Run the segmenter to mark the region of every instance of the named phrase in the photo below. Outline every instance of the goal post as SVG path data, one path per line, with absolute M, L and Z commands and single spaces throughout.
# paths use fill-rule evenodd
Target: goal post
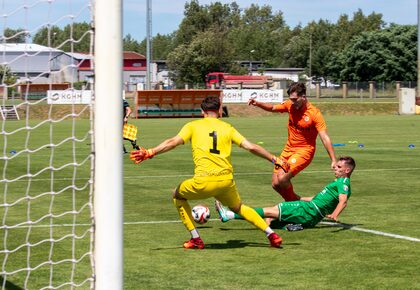
M 123 152 L 122 129 L 122 87 L 122 5 L 121 0 L 109 0 L 105 1 L 96 1 L 95 6 L 95 128 L 95 191 L 94 200 L 95 222 L 95 255 L 96 289 L 123 289 L 123 191 L 122 156 Z

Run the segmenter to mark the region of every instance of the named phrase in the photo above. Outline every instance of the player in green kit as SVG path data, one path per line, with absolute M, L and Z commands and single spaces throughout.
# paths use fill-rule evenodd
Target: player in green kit
M 267 218 L 271 220 L 270 226 L 275 227 L 284 227 L 289 224 L 302 225 L 303 228 L 313 227 L 325 217 L 332 219 L 337 221 L 340 214 L 346 206 L 349 198 L 351 194 L 350 177 L 356 165 L 353 157 L 341 157 L 334 167 L 335 180 L 327 185 L 323 190 L 313 197 L 301 197 L 299 201 L 282 202 L 275 206 L 262 208 L 255 208 L 256 212 L 262 217 Z M 233 219 L 244 219 L 239 215 L 228 210 L 216 201 L 216 208 L 223 222 Z M 295 227 L 291 227 L 291 229 L 300 229 Z

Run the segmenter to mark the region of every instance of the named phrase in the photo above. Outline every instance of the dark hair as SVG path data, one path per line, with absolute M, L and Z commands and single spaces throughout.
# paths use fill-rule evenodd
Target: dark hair
M 220 100 L 220 98 L 216 96 L 208 96 L 202 101 L 201 105 L 201 109 L 204 111 L 217 111 L 219 110 L 221 105 Z
M 287 93 L 289 96 L 293 93 L 296 92 L 298 96 L 305 96 L 306 94 L 306 87 L 304 83 L 294 82 L 288 87 Z
M 352 157 L 348 156 L 344 156 L 339 158 L 339 161 L 344 161 L 344 162 L 347 166 L 351 167 L 351 171 L 353 171 L 356 166 L 355 160 Z

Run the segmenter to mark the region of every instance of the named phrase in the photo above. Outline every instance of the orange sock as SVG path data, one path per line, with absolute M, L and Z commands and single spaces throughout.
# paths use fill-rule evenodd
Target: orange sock
M 292 183 L 291 185 L 290 183 L 289 187 L 280 190 L 280 194 L 284 199 L 286 201 L 292 201 L 299 200 L 300 198 L 294 191 Z

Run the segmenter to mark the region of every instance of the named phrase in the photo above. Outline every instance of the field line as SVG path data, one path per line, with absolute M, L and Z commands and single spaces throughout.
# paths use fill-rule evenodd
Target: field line
M 337 223 L 333 222 L 320 222 L 320 224 L 330 225 L 332 226 L 341 227 L 352 230 L 357 231 L 379 235 L 394 238 L 407 240 L 409 241 L 420 242 L 420 239 L 415 238 L 406 236 L 389 233 L 373 230 L 365 229 L 346 224 Z M 178 220 L 173 220 L 171 221 L 158 221 L 128 222 L 124 222 L 124 225 L 134 225 L 155 224 L 175 223 L 179 223 L 182 221 Z M 219 221 L 219 219 L 212 219 L 209 221 Z
M 416 242 L 420 242 L 420 239 L 406 236 L 389 233 L 379 231 L 375 230 L 366 229 L 354 226 L 347 224 L 337 223 L 333 222 L 321 221 L 320 224 L 334 226 L 361 232 L 363 232 L 383 236 L 411 241 Z M 146 225 L 178 223 L 182 222 L 179 220 L 167 220 L 165 221 L 148 221 L 126 222 L 122 223 L 125 225 Z M 31 227 L 36 228 L 62 227 L 68 227 L 89 226 L 93 226 L 90 224 L 55 224 L 53 225 L 31 225 Z M 219 221 L 219 219 L 210 219 L 210 221 Z M 18 228 L 26 228 L 30 226 L 22 226 Z
M 346 224 L 331 222 L 320 222 L 320 224 L 329 225 L 337 227 L 341 227 L 347 229 L 374 234 L 393 238 L 408 240 L 409 241 L 420 242 L 420 239 L 415 238 L 406 236 L 388 233 L 379 231 L 366 229 Z

